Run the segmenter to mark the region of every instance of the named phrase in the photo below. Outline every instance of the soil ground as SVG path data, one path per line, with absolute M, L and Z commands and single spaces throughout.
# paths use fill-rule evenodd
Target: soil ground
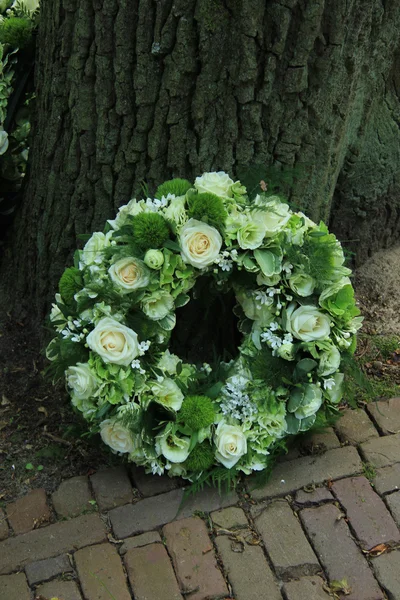
M 7 318 L 0 326 L 0 504 L 25 494 L 33 487 L 43 487 L 50 492 L 56 489 L 61 480 L 76 475 L 86 475 L 104 466 L 118 463 L 120 459 L 112 455 L 96 440 L 90 440 L 82 436 L 85 431 L 81 421 L 71 409 L 67 393 L 61 385 L 54 387 L 50 381 L 42 376 L 47 362 L 41 351 L 38 335 L 22 322 L 14 322 Z M 375 396 L 400 395 L 400 353 L 397 342 L 400 338 L 399 300 L 400 294 L 400 247 L 377 253 L 356 272 L 354 278 L 359 304 L 365 320 L 357 354 L 364 369 L 374 383 Z M 387 335 L 393 335 L 391 343 L 382 350 L 382 344 Z

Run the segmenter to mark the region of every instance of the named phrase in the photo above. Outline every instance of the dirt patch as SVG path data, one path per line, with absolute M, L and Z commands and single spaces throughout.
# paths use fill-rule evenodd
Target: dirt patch
M 363 332 L 373 334 L 400 334 L 400 246 L 387 250 L 378 252 L 359 268 L 355 273 L 353 282 L 356 290 L 360 308 L 365 318 Z

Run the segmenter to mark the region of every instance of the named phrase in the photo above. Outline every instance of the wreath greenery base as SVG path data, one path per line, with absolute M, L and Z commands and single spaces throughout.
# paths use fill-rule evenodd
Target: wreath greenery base
M 92 433 L 99 432 L 104 443 L 151 473 L 185 477 L 195 483 L 232 481 L 241 473 L 268 472 L 276 454 L 283 450 L 288 439 L 321 423 L 337 414 L 343 387 L 341 362 L 355 351 L 356 333 L 362 324 L 341 245 L 322 222 L 318 224 L 291 208 L 282 198 L 262 191 L 251 198 L 240 181 L 234 182 L 225 172 L 203 174 L 193 183 L 179 178 L 161 184 L 153 198 L 134 199 L 120 209 L 115 219 L 108 221 L 103 232 L 94 232 L 75 256 L 75 264 L 63 273 L 49 319 L 56 333 L 46 350 L 54 378 L 65 377 L 73 407 L 84 416 Z M 200 278 L 207 279 L 200 292 L 205 303 L 217 296 L 223 304 L 228 292 L 234 295 L 240 342 L 230 358 L 212 356 L 204 363 L 186 360 L 184 347 L 172 352 L 171 340 L 182 310 L 199 288 Z M 208 327 L 199 313 L 196 320 L 199 328 Z

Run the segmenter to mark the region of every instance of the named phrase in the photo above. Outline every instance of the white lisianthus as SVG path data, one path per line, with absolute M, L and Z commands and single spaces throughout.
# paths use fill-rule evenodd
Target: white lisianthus
M 55 295 L 56 302 L 52 304 L 50 315 L 50 321 L 53 323 L 57 321 L 62 321 L 57 325 L 55 325 L 55 329 L 59 332 L 63 330 L 67 321 L 66 317 L 65 317 L 60 309 L 56 303 L 61 304 L 63 304 L 61 296 L 58 292 Z
M 104 362 L 117 364 L 127 366 L 140 354 L 137 334 L 131 329 L 125 326 L 114 319 L 109 317 L 102 318 L 93 331 L 87 337 L 88 346 L 102 358 Z
M 304 389 L 304 398 L 300 407 L 296 410 L 294 414 L 297 419 L 303 419 L 315 414 L 318 410 L 322 404 L 322 393 L 321 388 L 314 384 L 307 384 Z
M 344 375 L 343 373 L 337 372 L 330 378 L 333 379 L 333 384 L 330 388 L 325 390 L 324 393 L 329 399 L 332 404 L 338 404 L 342 398 L 343 394 L 343 389 Z
M 9 146 L 8 133 L 4 130 L 2 126 L 0 126 L 0 156 L 4 154 L 7 150 Z
M 85 266 L 92 265 L 95 263 L 101 264 L 102 260 L 102 252 L 106 247 L 110 246 L 112 231 L 105 234 L 101 232 L 94 232 L 89 240 L 88 240 L 80 254 L 80 263 L 79 267 L 81 270 Z
M 217 448 L 215 456 L 217 460 L 227 468 L 230 469 L 238 462 L 241 457 L 247 453 L 247 441 L 242 429 L 236 425 L 228 425 L 223 419 L 218 425 L 214 437 L 214 442 Z
M 142 299 L 141 306 L 144 314 L 153 320 L 160 320 L 167 316 L 174 308 L 174 301 L 172 296 L 166 291 L 161 289 L 156 291 L 151 294 L 147 295 Z
M 164 215 L 167 220 L 171 223 L 175 231 L 179 231 L 182 226 L 187 222 L 188 218 L 187 213 L 185 209 L 185 205 L 186 201 L 184 196 L 179 196 L 172 199 L 168 207 L 164 211 Z
M 262 222 L 253 218 L 249 217 L 243 225 L 237 232 L 237 238 L 239 246 L 243 249 L 255 249 L 259 247 L 262 243 L 265 235 L 265 228 Z
M 260 271 L 257 275 L 257 279 L 256 280 L 258 285 L 260 286 L 265 285 L 269 287 L 273 287 L 280 282 L 281 278 L 281 274 L 280 273 L 272 275 L 273 276 L 266 276 L 261 272 Z
M 286 311 L 286 330 L 298 339 L 307 342 L 329 338 L 330 332 L 330 321 L 329 317 L 318 310 L 315 306 L 309 305 L 300 306 L 296 309 L 296 303 L 292 302 L 288 307 Z
M 323 377 L 330 375 L 339 369 L 341 360 L 341 356 L 339 351 L 333 344 L 328 350 L 321 353 L 320 358 L 318 370 L 318 374 Z
M 39 6 L 39 0 L 19 0 L 22 5 L 30 12 L 34 12 Z M 17 3 L 17 1 L 15 0 L 11 7 L 12 9 Z
M 293 292 L 300 296 L 304 297 L 309 296 L 314 292 L 315 284 L 316 283 L 313 277 L 305 273 L 298 272 L 291 275 L 288 281 L 289 285 Z
M 289 342 L 284 342 L 276 351 L 278 356 L 284 359 L 285 360 L 290 361 L 294 360 L 295 356 L 295 347 L 293 343 Z
M 149 284 L 150 278 L 148 270 L 144 262 L 137 258 L 131 257 L 125 257 L 112 264 L 108 271 L 111 279 L 115 285 L 119 288 L 122 293 L 126 294 L 138 289 L 145 288 Z
M 291 217 L 291 212 L 289 206 L 286 204 L 281 202 L 279 197 L 275 196 L 271 196 L 267 198 L 263 198 L 258 195 L 255 200 L 255 204 L 263 208 L 253 211 L 253 215 L 262 222 L 265 228 L 265 237 L 272 237 L 278 234 L 285 226 Z
M 178 463 L 171 463 L 173 464 L 168 464 L 167 463 L 166 468 L 168 471 L 168 476 L 171 477 L 180 477 L 185 478 L 187 475 L 187 471 L 185 467 L 182 464 Z
M 111 226 L 114 230 L 116 230 L 123 226 L 126 222 L 128 216 L 134 216 L 144 211 L 143 202 L 139 202 L 135 199 L 131 199 L 126 206 L 125 204 L 119 208 L 115 219 L 107 221 Z
M 183 393 L 179 387 L 172 379 L 168 378 L 164 378 L 160 381 L 154 382 L 151 386 L 151 390 L 157 402 L 168 408 L 178 411 L 181 408 L 184 397 Z
M 173 354 L 167 349 L 166 349 L 157 364 L 157 368 L 158 368 L 164 372 L 168 373 L 170 375 L 176 374 L 177 365 L 180 363 L 180 359 L 177 355 Z
M 86 399 L 91 397 L 97 386 L 97 382 L 96 379 L 87 363 L 77 363 L 76 366 L 70 366 L 65 372 L 67 384 L 71 389 L 75 397 L 79 399 Z
M 180 240 L 181 254 L 184 261 L 199 269 L 203 269 L 213 264 L 219 254 L 222 244 L 222 238 L 218 230 L 203 222 L 195 219 L 190 219 L 181 230 L 180 235 Z
M 256 294 L 253 292 L 248 292 L 245 290 L 239 290 L 236 294 L 236 298 L 242 308 L 244 313 L 247 318 L 256 321 L 261 325 L 268 325 L 274 319 L 273 306 L 273 298 L 267 297 L 265 299 L 265 303 L 261 304 L 261 302 L 256 299 Z
M 107 419 L 100 423 L 100 434 L 103 442 L 109 446 L 115 451 L 121 453 L 131 453 L 134 451 L 135 447 L 131 432 L 119 422 L 112 419 Z
M 144 263 L 150 268 L 154 270 L 160 270 L 164 262 L 164 255 L 161 250 L 153 249 L 149 249 L 146 253 L 144 259 Z
M 234 183 L 227 173 L 222 171 L 218 172 L 212 172 L 204 173 L 201 177 L 197 177 L 193 186 L 198 190 L 199 193 L 211 193 L 222 198 L 230 198 L 233 196 L 232 187 Z
M 157 437 L 156 446 L 156 451 L 172 463 L 182 463 L 189 457 L 189 449 L 191 440 L 190 437 L 180 437 L 171 432 L 168 427 L 162 434 Z

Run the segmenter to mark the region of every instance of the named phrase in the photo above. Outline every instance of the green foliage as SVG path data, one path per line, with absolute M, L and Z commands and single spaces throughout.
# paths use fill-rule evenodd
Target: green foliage
M 189 216 L 195 219 L 207 222 L 210 226 L 215 226 L 219 228 L 223 227 L 227 216 L 226 209 L 225 211 L 223 200 L 217 196 L 211 193 L 204 193 L 200 194 L 193 194 L 189 200 Z
M 387 359 L 391 358 L 395 351 L 400 348 L 400 340 L 399 336 L 394 335 L 390 335 L 386 336 L 385 335 L 379 336 L 378 335 L 373 337 L 373 344 L 378 350 L 383 359 L 387 360 Z
M 371 463 L 367 462 L 363 462 L 363 472 L 366 478 L 371 482 L 374 480 L 377 474 L 375 466 Z
M 0 43 L 9 45 L 13 48 L 24 48 L 30 41 L 32 37 L 32 32 L 33 30 L 32 23 L 28 18 L 10 17 L 3 20 L 0 24 Z
M 305 239 L 301 250 L 309 260 L 305 265 L 309 275 L 313 277 L 320 285 L 333 279 L 338 274 L 338 267 L 337 263 L 338 251 L 337 241 L 334 235 L 327 233 L 327 228 L 324 226 L 325 231 L 315 232 L 323 235 L 308 235 Z
M 185 462 L 183 466 L 189 471 L 193 471 L 197 473 L 207 470 L 212 466 L 215 460 L 214 452 L 212 447 L 209 442 L 206 441 L 201 444 L 197 444 L 194 448 Z
M 263 347 L 249 362 L 249 367 L 255 379 L 263 379 L 267 385 L 274 388 L 286 381 L 290 380 L 293 376 L 293 366 L 289 361 L 273 356 L 272 352 L 269 348 Z
M 166 221 L 159 213 L 141 213 L 132 218 L 133 230 L 133 239 L 136 244 L 143 249 L 156 248 L 162 247 L 170 235 L 170 232 Z
M 214 422 L 215 414 L 215 409 L 211 399 L 206 396 L 198 396 L 195 395 L 191 396 L 187 396 L 184 400 L 181 408 L 179 412 L 180 420 L 187 426 L 194 431 L 196 431 L 209 426 Z
M 61 277 L 59 283 L 59 291 L 61 296 L 63 300 L 66 304 L 70 304 L 74 300 L 74 296 L 77 292 L 81 290 L 83 285 L 81 272 L 76 267 L 67 268 Z
M 163 195 L 166 198 L 168 194 L 174 194 L 176 197 L 185 195 L 188 190 L 192 188 L 192 184 L 186 179 L 177 178 L 175 179 L 169 180 L 158 186 L 157 190 L 155 194 L 155 198 L 161 199 Z

